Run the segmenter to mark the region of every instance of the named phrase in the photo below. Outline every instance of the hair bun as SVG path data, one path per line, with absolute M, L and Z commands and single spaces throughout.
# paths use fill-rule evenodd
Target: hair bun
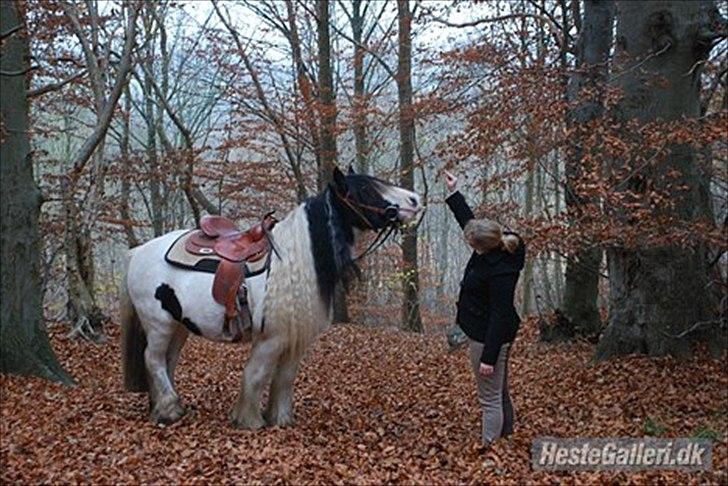
M 503 247 L 507 252 L 511 253 L 515 253 L 518 248 L 520 244 L 520 239 L 516 235 L 512 234 L 502 234 L 501 240 Z

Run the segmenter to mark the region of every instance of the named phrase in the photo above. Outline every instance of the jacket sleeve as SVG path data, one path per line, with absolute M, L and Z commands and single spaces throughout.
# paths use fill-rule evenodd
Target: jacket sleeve
M 463 195 L 458 191 L 456 191 L 445 200 L 445 201 L 457 220 L 462 229 L 468 222 L 475 217 L 471 209 L 467 203 Z
M 507 337 L 512 326 L 513 313 L 509 311 L 512 309 L 517 274 L 503 274 L 489 278 L 487 289 L 488 314 L 487 319 L 487 329 L 484 341 L 484 346 L 480 361 L 489 365 L 495 365 L 501 348 Z

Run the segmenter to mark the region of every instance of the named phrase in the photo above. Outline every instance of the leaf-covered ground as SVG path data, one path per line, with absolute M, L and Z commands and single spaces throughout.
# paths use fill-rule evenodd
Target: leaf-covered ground
M 191 338 L 183 352 L 177 380 L 184 403 L 194 410 L 179 423 L 165 428 L 148 422 L 146 396 L 123 392 L 120 383 L 118 331 L 112 331 L 110 342 L 102 347 L 64 339 L 61 329 L 52 332 L 53 343 L 63 363 L 79 382 L 77 387 L 65 387 L 29 378 L 2 375 L 2 482 L 15 484 L 84 482 L 103 483 L 346 483 L 379 484 L 385 482 L 428 484 L 463 483 L 572 483 L 623 482 L 651 484 L 728 483 L 728 449 L 725 438 L 728 431 L 728 378 L 724 361 L 699 358 L 689 362 L 634 357 L 591 365 L 592 346 L 586 343 L 546 346 L 537 342 L 533 323 L 528 322 L 512 353 L 512 391 L 518 415 L 516 434 L 485 452 L 478 446 L 479 418 L 474 387 L 464 352 L 449 356 L 442 335 L 408 335 L 397 331 L 348 326 L 334 327 L 324 334 L 306 358 L 296 384 L 297 426 L 285 429 L 272 428 L 254 432 L 232 429 L 226 417 L 237 392 L 239 376 L 250 346 L 219 345 Z M 587 437 L 643 436 L 648 433 L 669 437 L 720 434 L 714 445 L 712 472 L 695 474 L 673 472 L 609 473 L 534 473 L 530 466 L 531 441 L 538 436 Z

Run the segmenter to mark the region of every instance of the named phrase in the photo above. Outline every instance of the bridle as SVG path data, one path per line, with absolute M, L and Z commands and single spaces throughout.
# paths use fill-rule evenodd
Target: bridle
M 388 223 L 378 231 L 378 234 L 371 244 L 359 255 L 352 260 L 357 261 L 374 251 L 384 244 L 389 237 L 399 225 L 398 215 L 400 210 L 399 205 L 391 204 L 385 208 L 367 205 L 353 200 L 349 198 L 349 193 L 343 196 L 336 190 L 332 190 L 338 199 L 348 206 L 366 225 L 370 230 L 375 231 L 375 227 L 361 210 L 367 210 L 384 216 Z

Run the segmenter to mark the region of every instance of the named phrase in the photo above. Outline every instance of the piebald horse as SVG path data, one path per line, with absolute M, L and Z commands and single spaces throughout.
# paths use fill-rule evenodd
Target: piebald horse
M 254 429 L 267 425 L 286 426 L 293 424 L 293 385 L 301 359 L 317 335 L 331 324 L 334 289 L 338 282 L 349 277 L 356 268 L 352 250 L 359 236 L 366 230 L 378 231 L 411 220 L 422 208 L 417 194 L 373 177 L 352 173 L 345 175 L 335 167 L 332 181 L 322 193 L 300 204 L 272 229 L 272 239 L 280 256 L 271 256 L 269 271 L 246 280 L 252 323 L 252 350 L 243 372 L 240 391 L 230 415 L 233 426 Z M 160 423 L 177 422 L 185 413 L 175 386 L 174 373 L 182 349 L 190 332 L 213 341 L 227 341 L 222 332 L 225 308 L 214 300 L 211 293 L 213 274 L 179 269 L 165 261 L 165 252 L 186 230 L 170 232 L 131 250 L 121 293 L 122 351 L 125 385 L 129 391 L 149 392 L 151 420 Z M 260 408 L 262 391 L 270 379 L 269 401 L 263 414 Z

